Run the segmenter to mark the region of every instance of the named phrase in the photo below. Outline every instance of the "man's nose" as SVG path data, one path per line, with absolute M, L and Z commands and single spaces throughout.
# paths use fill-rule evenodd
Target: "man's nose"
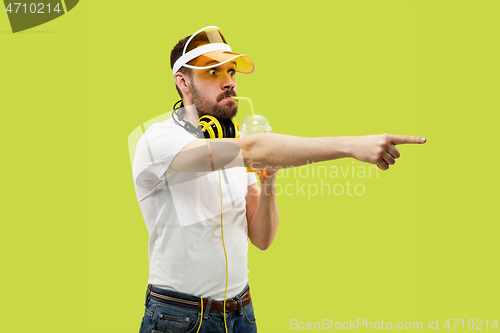
M 236 84 L 236 79 L 232 76 L 228 74 L 226 74 L 223 79 L 221 84 L 223 90 L 229 89 L 233 90 L 235 88 Z

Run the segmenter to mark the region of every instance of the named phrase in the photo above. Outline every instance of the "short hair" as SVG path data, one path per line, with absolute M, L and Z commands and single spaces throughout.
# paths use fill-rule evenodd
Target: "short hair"
M 170 59 L 170 64 L 172 70 L 175 63 L 182 55 L 183 50 L 186 43 L 191 36 L 191 34 L 183 39 L 178 41 L 178 42 L 174 47 L 171 52 Z M 179 68 L 179 72 L 183 73 L 188 76 L 189 79 L 192 80 L 192 71 L 190 68 L 184 67 Z M 181 92 L 177 85 L 176 84 L 176 89 L 178 93 L 182 100 L 183 97 Z

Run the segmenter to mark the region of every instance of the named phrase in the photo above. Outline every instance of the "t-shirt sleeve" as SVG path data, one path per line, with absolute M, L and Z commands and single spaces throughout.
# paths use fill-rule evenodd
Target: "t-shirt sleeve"
M 257 182 L 258 180 L 256 174 L 257 173 L 251 172 L 247 172 L 247 186 L 249 186 Z
M 139 179 L 138 185 L 143 184 L 141 187 L 147 188 L 156 180 L 164 178 L 166 172 L 175 156 L 190 142 L 197 139 L 181 127 L 175 124 L 170 119 L 162 123 L 153 124 L 144 134 L 139 141 L 137 145 L 133 168 L 134 178 Z

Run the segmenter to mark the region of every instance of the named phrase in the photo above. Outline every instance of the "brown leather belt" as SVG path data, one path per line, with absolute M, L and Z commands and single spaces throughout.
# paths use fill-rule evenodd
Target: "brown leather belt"
M 192 308 L 196 308 L 201 309 L 201 299 L 196 300 L 195 302 L 193 298 L 187 299 L 175 297 L 173 294 L 166 291 L 160 291 L 156 292 L 152 290 L 149 290 L 149 295 L 154 299 L 160 302 L 168 304 L 172 304 Z M 231 299 L 226 300 L 226 311 L 235 311 L 247 306 L 251 303 L 251 297 L 248 289 L 240 298 L 236 297 Z M 224 301 L 211 300 L 210 311 L 223 311 L 224 305 Z M 209 301 L 209 300 L 203 298 L 203 309 L 205 310 Z
M 226 311 L 233 311 L 238 310 L 242 307 L 246 307 L 247 306 L 251 303 L 251 299 L 250 294 L 248 289 L 241 297 L 241 305 L 240 302 L 236 299 L 232 299 L 226 300 Z M 211 306 L 210 307 L 210 311 L 223 311 L 224 306 L 224 302 L 222 301 L 218 301 L 212 300 Z M 206 307 L 209 300 L 204 299 L 203 301 L 204 305 L 203 304 L 205 310 Z M 198 306 L 201 310 L 201 302 L 202 301 L 198 302 Z

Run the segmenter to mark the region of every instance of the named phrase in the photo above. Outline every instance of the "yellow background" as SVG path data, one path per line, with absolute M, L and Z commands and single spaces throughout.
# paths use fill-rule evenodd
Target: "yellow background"
M 429 318 L 442 326 L 447 318 L 483 320 L 482 328 L 500 317 L 499 295 L 498 156 L 497 134 L 499 103 L 498 1 L 285 1 L 223 2 L 195 1 L 83 0 L 67 15 L 30 30 L 12 35 L 6 13 L 0 13 L 0 93 L 2 165 L 1 251 L 2 255 L 0 332 L 137 332 L 141 322 L 148 276 L 147 231 L 135 196 L 127 145 L 128 134 L 142 123 L 169 110 L 178 97 L 171 76 L 169 57 L 171 48 L 180 39 L 207 25 L 219 25 L 234 51 L 251 55 L 257 67 L 252 75 L 238 74 L 238 94 L 252 98 L 257 113 L 267 116 L 275 132 L 300 136 L 331 136 L 391 133 L 426 136 L 427 144 L 399 146 L 402 156 L 393 167 L 369 179 L 324 178 L 327 183 L 362 183 L 366 189 L 364 195 L 279 195 L 280 227 L 275 243 L 264 253 L 250 245 L 249 276 L 259 333 L 290 331 L 291 318 L 300 322 L 366 320 L 377 322 L 420 321 L 427 330 Z M 369 166 L 351 159 L 320 163 L 327 167 Z M 278 185 L 295 184 L 293 173 L 279 178 Z M 320 184 L 321 178 L 309 176 L 298 179 L 304 184 Z M 249 111 L 242 106 L 238 115 L 239 122 Z

